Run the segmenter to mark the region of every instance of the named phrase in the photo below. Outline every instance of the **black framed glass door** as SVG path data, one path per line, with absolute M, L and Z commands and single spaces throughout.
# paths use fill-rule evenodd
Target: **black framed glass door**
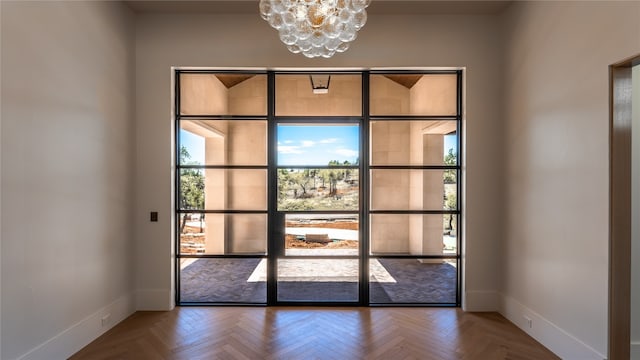
M 188 70 L 176 70 L 176 145 L 175 212 L 176 234 L 176 300 L 177 304 L 356 305 L 421 305 L 454 306 L 460 305 L 461 263 L 461 192 L 462 70 L 276 71 Z
M 360 185 L 360 126 L 358 120 L 327 120 L 315 119 L 302 123 L 293 119 L 278 121 L 276 127 L 277 149 L 277 203 L 273 219 L 277 227 L 274 237 L 276 242 L 275 271 L 276 303 L 358 303 L 360 290 L 361 254 L 359 225 L 361 192 Z

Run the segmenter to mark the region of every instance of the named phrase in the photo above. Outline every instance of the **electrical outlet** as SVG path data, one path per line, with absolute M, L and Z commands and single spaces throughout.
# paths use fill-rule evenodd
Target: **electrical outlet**
M 529 317 L 525 315 L 523 316 L 526 321 L 526 323 L 528 327 L 528 328 L 532 328 L 532 319 Z
M 107 314 L 102 317 L 101 322 L 102 326 L 104 326 L 108 324 L 110 319 L 110 314 Z

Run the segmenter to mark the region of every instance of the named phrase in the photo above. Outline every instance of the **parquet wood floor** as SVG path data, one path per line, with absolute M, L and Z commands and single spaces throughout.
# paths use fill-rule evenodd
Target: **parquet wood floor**
M 436 360 L 465 359 L 491 360 L 496 359 L 530 360 L 559 359 L 555 355 L 497 313 L 467 313 L 455 308 L 362 308 L 260 307 L 178 307 L 171 312 L 137 312 L 71 357 L 72 360 L 127 359 L 365 359 L 432 359 Z

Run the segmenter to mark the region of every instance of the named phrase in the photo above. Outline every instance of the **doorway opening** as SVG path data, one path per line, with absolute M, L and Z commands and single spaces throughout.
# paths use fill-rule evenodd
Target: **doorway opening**
M 179 70 L 175 70 L 176 178 L 176 304 L 359 305 L 419 305 L 460 306 L 461 167 L 462 70 L 275 71 Z
M 610 184 L 609 259 L 609 323 L 608 354 L 610 359 L 637 358 L 640 352 L 640 348 L 637 343 L 632 344 L 631 334 L 632 262 L 632 134 L 633 113 L 632 108 L 634 90 L 633 85 L 633 66 L 640 66 L 640 54 L 610 66 L 609 70 L 610 86 L 610 159 L 609 180 Z M 635 354 L 631 354 L 632 348 Z

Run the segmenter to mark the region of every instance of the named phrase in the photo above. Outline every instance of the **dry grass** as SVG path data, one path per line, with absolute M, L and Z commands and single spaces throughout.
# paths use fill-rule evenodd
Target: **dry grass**
M 315 248 L 338 249 L 358 249 L 358 241 L 352 240 L 333 241 L 329 243 L 307 242 L 303 240 L 298 240 L 295 235 L 286 235 L 285 242 L 286 248 Z M 286 227 L 302 227 L 325 228 L 351 230 L 358 230 L 359 223 L 356 221 L 347 221 L 343 222 L 326 222 L 310 223 L 288 222 L 286 223 Z

